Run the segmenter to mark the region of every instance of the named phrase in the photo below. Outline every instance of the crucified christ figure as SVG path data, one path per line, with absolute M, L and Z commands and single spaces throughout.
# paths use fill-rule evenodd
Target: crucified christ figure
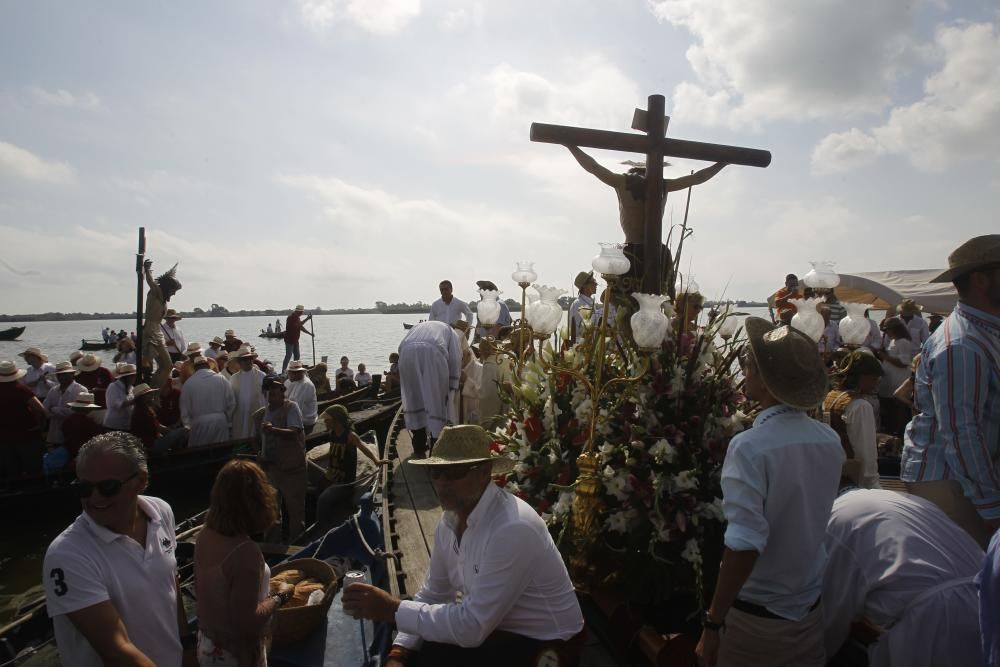
M 145 278 L 149 289 L 146 299 L 145 312 L 145 321 L 143 325 L 142 356 L 143 364 L 152 372 L 154 358 L 156 362 L 156 371 L 149 383 L 154 387 L 163 388 L 170 380 L 170 374 L 173 367 L 171 359 L 167 351 L 161 324 L 166 311 L 166 304 L 174 294 L 181 289 L 181 284 L 176 277 L 176 265 L 158 278 L 154 279 L 151 270 L 152 260 L 146 259 L 143 264 Z
M 633 167 L 626 173 L 615 173 L 601 165 L 577 146 L 566 145 L 569 151 L 584 169 L 615 190 L 619 202 L 620 222 L 625 238 L 625 253 L 631 263 L 630 270 L 619 283 L 621 291 L 626 294 L 641 290 L 643 270 L 646 184 L 646 167 Z M 663 196 L 661 200 L 661 212 L 665 207 L 667 193 L 682 190 L 706 182 L 722 170 L 727 164 L 718 162 L 693 174 L 674 179 L 663 179 Z M 664 245 L 661 249 L 661 278 L 668 285 L 673 279 L 671 275 L 672 266 L 669 249 Z

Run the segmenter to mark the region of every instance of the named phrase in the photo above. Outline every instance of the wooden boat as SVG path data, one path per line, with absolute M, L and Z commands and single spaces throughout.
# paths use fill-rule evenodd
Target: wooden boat
M 150 478 L 149 493 L 155 496 L 169 496 L 178 489 L 188 494 L 208 489 L 221 466 L 236 454 L 251 452 L 251 440 L 237 439 L 151 456 L 148 461 Z M 12 480 L 8 489 L 0 492 L 0 513 L 12 523 L 20 521 L 29 522 L 40 512 L 50 516 L 65 515 L 67 524 L 79 510 L 79 503 L 68 483 L 72 478 L 72 473 L 65 471 L 55 485 L 40 475 L 21 480 Z M 356 431 L 374 430 L 383 443 L 393 418 L 400 409 L 400 401 L 358 407 L 350 412 Z M 307 448 L 327 442 L 328 434 L 319 429 L 305 438 Z M 33 512 L 23 512 L 24 507 L 31 507 Z
M 117 341 L 107 343 L 102 340 L 92 340 L 82 339 L 79 350 L 86 351 L 110 350 L 117 348 Z
M 11 341 L 15 340 L 24 332 L 26 327 L 12 327 L 4 330 L 0 330 L 0 341 Z
M 257 336 L 261 338 L 274 339 L 283 339 L 284 335 L 284 332 L 271 332 L 263 331 Z
M 403 326 L 404 330 L 408 330 L 413 328 L 414 324 L 410 323 L 405 323 L 404 321 Z

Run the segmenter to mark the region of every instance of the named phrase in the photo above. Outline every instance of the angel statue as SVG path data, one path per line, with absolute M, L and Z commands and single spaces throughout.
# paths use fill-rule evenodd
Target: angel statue
M 152 260 L 146 259 L 143 263 L 145 277 L 149 290 L 147 294 L 145 308 L 145 321 L 143 326 L 142 357 L 144 367 L 152 373 L 154 357 L 156 361 L 156 369 L 150 381 L 151 387 L 164 388 L 169 380 L 173 362 L 167 350 L 161 324 L 166 311 L 167 301 L 183 287 L 176 277 L 177 264 L 154 280 L 151 270 Z

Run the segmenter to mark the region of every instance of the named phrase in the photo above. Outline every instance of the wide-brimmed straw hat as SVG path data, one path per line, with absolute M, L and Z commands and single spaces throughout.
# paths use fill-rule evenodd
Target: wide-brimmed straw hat
M 587 272 L 581 271 L 583 272 L 578 273 L 574 280 L 574 284 L 578 289 L 582 289 L 587 283 L 594 281 L 594 276 L 593 271 Z
M 117 363 L 114 374 L 116 378 L 119 378 L 130 375 L 135 375 L 137 371 L 136 366 L 132 364 L 126 363 Z
M 189 343 L 185 351 L 185 355 L 189 357 L 193 355 L 199 355 L 203 353 L 203 348 L 200 343 L 194 342 Z
M 178 320 L 183 319 L 176 311 L 175 309 L 167 309 L 163 319 L 173 319 Z
M 200 354 L 192 355 L 189 359 L 193 367 L 197 367 L 201 365 L 209 366 L 209 362 L 208 358 L 199 353 Z
M 82 350 L 76 350 L 70 354 L 69 359 L 70 362 L 75 365 L 85 354 Z
M 764 385 L 774 398 L 784 404 L 803 410 L 814 408 L 822 402 L 828 390 L 828 379 L 826 369 L 817 351 L 816 344 L 805 334 L 792 327 L 786 326 L 776 327 L 765 319 L 757 317 L 750 317 L 745 320 L 744 326 L 754 358 L 755 364 Z
M 308 370 L 301 360 L 292 360 L 287 367 L 287 372 L 305 372 Z
M 76 374 L 77 370 L 70 361 L 61 361 L 56 366 L 55 374 Z
M 477 280 L 476 284 L 478 288 L 484 290 L 499 291 L 498 287 L 492 281 L 486 280 Z
M 884 372 L 881 362 L 871 353 L 863 349 L 858 349 L 853 351 L 842 359 L 835 369 L 836 374 L 845 378 L 849 377 L 867 375 L 882 377 Z
M 48 362 L 48 356 L 43 353 L 39 348 L 35 347 L 29 347 L 23 352 L 17 355 L 25 359 L 29 356 L 35 356 L 39 358 L 44 362 Z
M 230 352 L 230 359 L 239 359 L 243 358 L 248 357 L 252 358 L 258 356 L 252 349 L 250 345 L 244 345 L 234 352 Z
M 951 282 L 955 279 L 975 270 L 993 264 L 1000 264 L 1000 234 L 991 234 L 972 238 L 954 250 L 948 257 L 948 263 L 949 269 L 932 279 L 931 282 Z
M 906 299 L 897 306 L 897 312 L 901 315 L 915 316 L 920 314 L 922 309 L 913 299 Z
M 499 475 L 508 472 L 514 468 L 514 461 L 507 457 L 494 455 L 490 449 L 491 439 L 488 433 L 480 426 L 471 424 L 445 427 L 433 448 L 433 455 L 423 459 L 409 459 L 410 463 L 416 465 L 443 465 L 472 464 L 489 461 L 492 465 L 492 474 Z
M 22 369 L 18 369 L 14 361 L 4 360 L 0 362 L 0 383 L 7 383 L 14 382 L 22 378 L 26 375 L 26 371 Z
M 160 389 L 151 387 L 146 383 L 140 383 L 135 385 L 133 389 L 133 397 L 137 399 L 142 396 L 152 393 L 158 392 Z
M 86 353 L 77 361 L 76 366 L 77 370 L 84 372 L 88 372 L 96 370 L 102 366 L 102 360 L 100 356 L 92 353 Z
M 220 346 L 220 347 L 225 345 L 225 340 L 219 336 L 215 336 L 210 343 L 210 345 L 216 345 Z
M 103 408 L 95 402 L 95 397 L 93 393 L 85 392 L 81 392 L 74 401 L 68 403 L 67 406 L 71 408 L 95 410 L 101 410 Z
M 303 311 L 305 310 L 303 305 L 300 304 L 295 306 L 294 311 L 298 312 Z

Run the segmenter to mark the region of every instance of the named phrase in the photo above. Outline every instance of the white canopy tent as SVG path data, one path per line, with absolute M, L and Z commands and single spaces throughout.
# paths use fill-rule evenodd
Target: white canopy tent
M 926 269 L 922 270 L 903 270 L 840 274 L 840 284 L 834 291 L 841 302 L 869 303 L 875 309 L 887 309 L 895 307 L 905 299 L 911 299 L 921 306 L 925 314 L 936 313 L 945 315 L 951 312 L 957 301 L 957 293 L 952 283 L 934 283 L 929 281 L 941 273 L 945 269 Z

